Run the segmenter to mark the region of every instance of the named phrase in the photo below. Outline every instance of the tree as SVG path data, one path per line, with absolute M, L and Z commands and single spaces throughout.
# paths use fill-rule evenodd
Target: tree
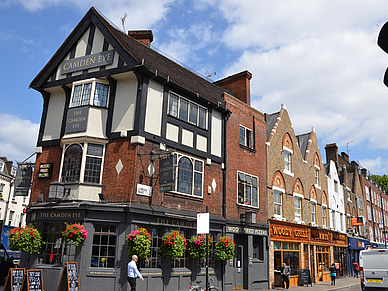
M 385 174 L 381 176 L 377 175 L 372 175 L 368 177 L 373 181 L 373 182 L 379 186 L 386 192 L 388 192 L 388 175 L 385 175 Z

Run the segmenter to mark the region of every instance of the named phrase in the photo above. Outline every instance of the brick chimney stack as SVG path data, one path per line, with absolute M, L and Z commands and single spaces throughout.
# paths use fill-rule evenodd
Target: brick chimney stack
M 137 30 L 133 31 L 128 31 L 128 35 L 133 38 L 147 46 L 150 47 L 150 45 L 153 40 L 153 35 L 152 30 Z
M 229 90 L 230 93 L 235 97 L 244 102 L 250 106 L 251 105 L 250 98 L 250 81 L 252 77 L 252 74 L 248 71 L 244 71 L 214 82 L 214 84 L 220 87 L 225 90 Z
M 335 162 L 336 165 L 338 165 L 338 148 L 335 142 L 331 144 L 327 144 L 325 148 L 326 152 L 326 163 L 329 163 L 331 160 Z

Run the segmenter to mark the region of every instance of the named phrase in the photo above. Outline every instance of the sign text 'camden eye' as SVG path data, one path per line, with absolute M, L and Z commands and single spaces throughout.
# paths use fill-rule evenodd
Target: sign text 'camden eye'
M 96 67 L 112 64 L 114 55 L 114 50 L 106 51 L 77 58 L 67 60 L 63 61 L 62 66 L 61 64 L 60 72 L 62 75 L 65 74 Z

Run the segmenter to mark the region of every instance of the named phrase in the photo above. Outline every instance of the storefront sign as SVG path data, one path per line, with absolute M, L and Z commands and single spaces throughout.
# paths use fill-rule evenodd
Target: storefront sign
M 45 220 L 53 220 L 72 219 L 82 219 L 84 216 L 82 212 L 60 212 L 52 211 L 49 211 L 45 212 L 39 212 L 38 217 L 38 219 Z
M 246 227 L 232 226 L 227 226 L 227 232 L 237 233 L 241 233 L 259 235 L 268 235 L 268 231 L 267 230 L 251 228 Z
M 196 227 L 196 223 L 192 221 L 186 221 L 174 219 L 164 218 L 157 218 L 157 219 L 156 223 L 165 225 L 169 225 L 183 227 Z
M 152 187 L 147 185 L 137 184 L 137 195 L 140 195 L 147 196 L 151 197 L 152 193 Z
M 209 232 L 210 218 L 209 213 L 197 213 L 197 234 L 209 234 Z
M 289 226 L 285 227 L 287 226 L 279 225 L 280 226 L 271 225 L 270 229 L 271 229 L 272 236 L 275 238 L 279 238 L 286 239 L 284 238 L 293 239 L 305 240 L 309 239 L 309 230 L 307 229 L 296 228 Z
M 341 245 L 346 246 L 347 244 L 347 236 L 345 234 L 337 233 L 333 232 L 333 243 L 337 245 Z
M 61 64 L 60 72 L 62 75 L 65 74 L 83 70 L 101 66 L 108 65 L 113 63 L 114 54 L 114 50 L 105 51 L 77 58 L 67 60 L 63 61 L 62 66 Z
M 317 240 L 326 242 L 330 242 L 330 236 L 328 232 L 324 232 L 317 229 L 311 229 L 311 239 L 313 240 Z
M 166 158 L 159 161 L 159 179 L 160 191 L 163 192 L 173 191 L 174 189 L 174 179 L 173 170 L 174 166 L 173 161 L 174 163 L 174 158 L 175 157 L 171 156 Z
M 39 179 L 51 179 L 52 175 L 52 173 L 53 163 L 43 163 L 39 165 L 38 176 Z
M 66 122 L 66 127 L 65 132 L 66 134 L 71 133 L 78 132 L 82 132 L 86 131 L 87 125 L 89 108 L 87 107 L 78 107 L 76 108 L 72 108 L 68 109 L 67 117 Z
M 352 217 L 351 220 L 352 226 L 362 226 L 363 224 L 363 218 L 361 217 Z

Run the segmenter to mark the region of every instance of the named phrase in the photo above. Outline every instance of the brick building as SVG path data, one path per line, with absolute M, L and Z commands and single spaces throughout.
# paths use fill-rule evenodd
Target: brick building
M 265 123 L 263 114 L 250 107 L 249 72 L 244 72 L 213 84 L 160 54 L 150 48 L 153 36 L 151 31 L 130 31 L 128 35 L 114 27 L 92 7 L 47 64 L 29 85 L 42 94 L 44 104 L 36 151 L 36 169 L 49 169 L 50 175 L 39 176 L 39 170 L 35 173 L 30 206 L 28 210 L 28 221 L 35 223 L 42 232 L 46 243 L 41 253 L 25 256 L 24 267 L 43 269 L 45 289 L 55 289 L 65 262 L 78 262 L 82 289 L 119 290 L 126 287 L 126 266 L 128 261 L 125 237 L 133 230 L 144 227 L 152 234 L 151 257 L 138 261 L 146 282 L 137 286 L 141 290 L 185 290 L 195 280 L 205 281 L 205 261 L 190 258 L 187 251 L 181 259 L 162 258 L 160 251 L 162 236 L 172 229 L 179 229 L 186 239 L 196 236 L 196 213 L 208 211 L 210 215 L 210 235 L 214 242 L 225 234 L 236 241 L 236 257 L 225 263 L 213 261 L 213 249 L 210 250 L 209 273 L 215 284 L 223 290 L 250 288 L 262 289 L 268 287 L 268 234 L 266 194 Z M 66 242 L 61 235 L 66 223 L 82 222 L 90 234 L 80 247 Z M 168 178 L 159 180 L 159 170 L 164 170 Z
M 292 267 L 290 285 L 295 286 L 299 284 L 300 269 L 310 270 L 311 281 L 316 283 L 329 280 L 329 267 L 334 260 L 333 256 L 334 246 L 339 245 L 346 245 L 346 236 L 330 230 L 329 218 L 326 174 L 319 149 L 316 135 L 314 130 L 305 134 L 296 135 L 293 130 L 291 120 L 283 103 L 281 110 L 273 114 L 266 114 L 267 130 L 267 180 L 269 225 L 271 241 L 269 253 L 270 271 L 270 287 L 280 286 L 280 272 L 283 261 Z

